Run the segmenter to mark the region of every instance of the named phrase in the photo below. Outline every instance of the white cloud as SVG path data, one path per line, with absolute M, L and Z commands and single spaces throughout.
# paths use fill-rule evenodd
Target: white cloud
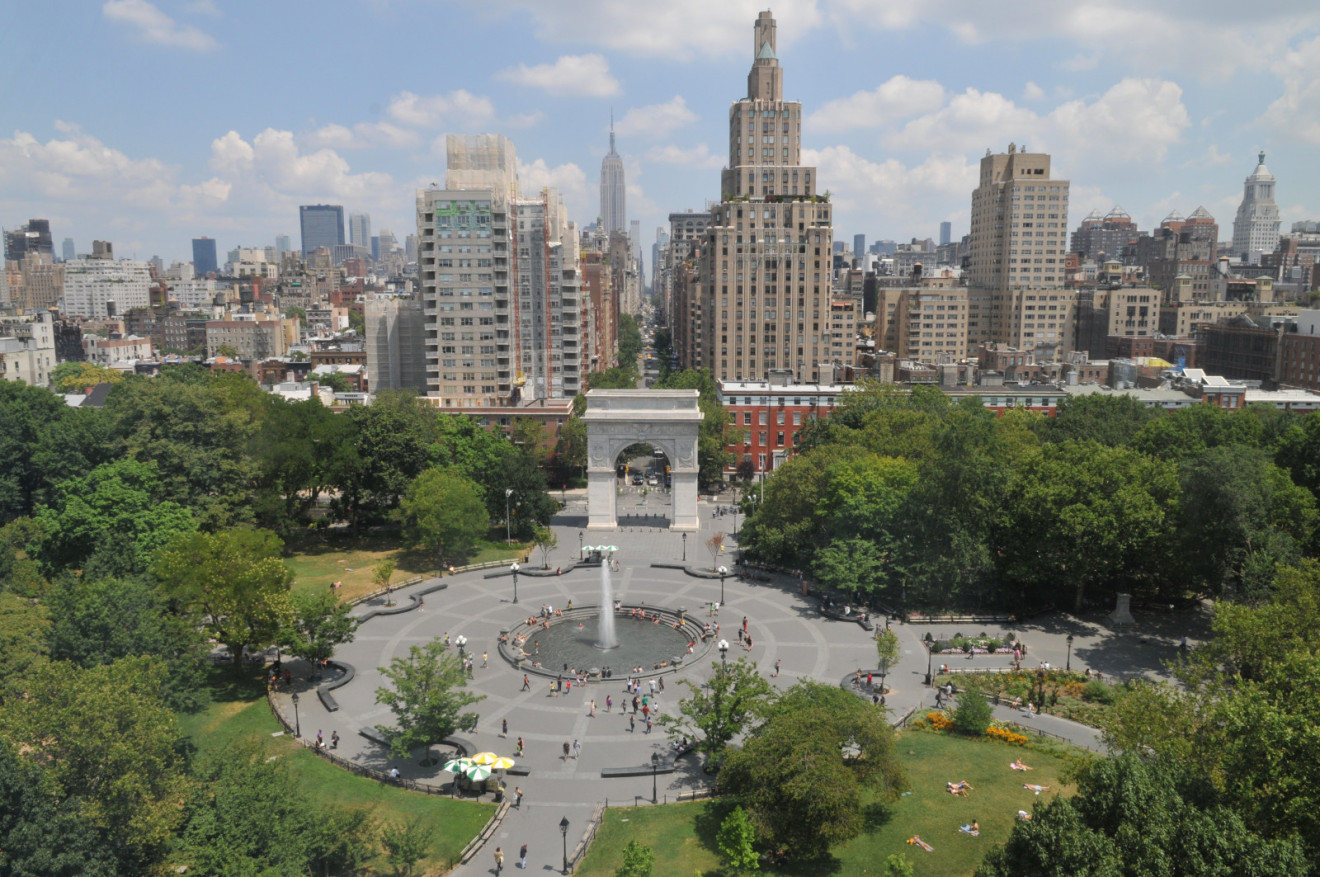
M 887 134 L 882 141 L 890 150 L 971 153 L 983 148 L 1002 149 L 1011 141 L 1051 153 L 1066 166 L 1079 167 L 1084 163 L 1119 163 L 1137 160 L 1161 162 L 1192 122 L 1182 99 L 1182 89 L 1174 83 L 1155 79 L 1123 79 L 1094 101 L 1076 100 L 1065 102 L 1043 116 L 997 93 L 967 89 L 938 110 L 910 121 L 900 130 Z
M 1281 55 L 1273 64 L 1274 71 L 1283 81 L 1283 92 L 1263 113 L 1260 120 L 1285 135 L 1313 145 L 1320 145 L 1320 58 L 1316 57 L 1320 49 L 1320 37 L 1316 37 Z
M 184 7 L 188 11 L 195 14 L 200 14 L 219 17 L 222 13 L 212 0 L 193 0 Z
M 808 118 L 805 123 L 811 130 L 830 131 L 845 131 L 857 128 L 880 127 L 896 119 L 906 118 L 935 108 L 944 102 L 945 90 L 939 82 L 931 80 L 915 80 L 903 75 L 896 75 L 873 90 L 858 92 L 849 97 L 831 100 Z
M 687 105 L 685 99 L 681 96 L 677 95 L 666 103 L 630 109 L 616 125 L 615 130 L 620 136 L 640 136 L 654 138 L 666 136 L 675 129 L 695 122 L 699 118 Z
M 530 66 L 523 64 L 498 72 L 496 78 L 529 87 L 541 89 L 555 96 L 606 97 L 622 93 L 620 83 L 610 74 L 608 61 L 600 54 L 577 55 L 563 55 L 553 63 Z
M 487 124 L 495 117 L 494 108 L 490 100 L 461 89 L 446 94 L 418 95 L 409 91 L 402 92 L 390 100 L 387 113 L 398 122 L 415 127 L 434 128 L 443 126 L 472 127 Z
M 337 149 L 357 149 L 375 146 L 381 146 L 405 148 L 417 145 L 421 139 L 417 132 L 385 122 L 364 122 L 355 124 L 352 129 L 338 124 L 330 124 L 322 127 L 307 137 L 305 142 L 314 147 L 327 147 Z
M 12 138 L 0 140 L 0 181 L 12 199 L 25 193 L 45 198 L 61 200 L 116 201 L 146 208 L 165 205 L 172 196 L 176 169 L 155 158 L 135 159 L 66 123 L 62 128 L 71 135 L 68 139 L 52 139 L 42 144 L 30 132 L 18 131 Z
M 645 160 L 652 162 L 684 166 L 699 169 L 721 169 L 724 164 L 724 157 L 711 152 L 704 142 L 694 147 L 686 148 L 675 145 L 654 146 L 645 153 Z
M 661 7 L 649 4 L 608 0 L 565 0 L 551 4 L 538 0 L 505 0 L 498 8 L 510 17 L 526 16 L 535 21 L 539 40 L 552 44 L 592 46 L 636 57 L 659 57 L 669 60 L 687 61 L 697 57 L 753 56 L 751 25 L 766 6 L 765 0 L 669 0 Z M 781 50 L 824 22 L 816 0 L 796 0 L 776 5 L 774 11 L 778 26 L 777 44 Z M 486 13 L 497 5 L 485 0 L 467 0 Z
M 593 221 L 600 209 L 596 186 L 588 184 L 587 175 L 577 163 L 568 163 L 552 167 L 539 158 L 529 163 L 518 161 L 519 190 L 526 196 L 536 195 L 544 187 L 556 188 L 563 197 L 571 218 L 582 224 Z
M 108 0 L 102 7 L 102 14 L 108 20 L 136 28 L 138 37 L 146 42 L 197 51 L 210 51 L 218 46 L 212 37 L 195 27 L 179 24 L 147 0 Z
M 1234 157 L 1230 154 L 1221 152 L 1217 144 L 1212 143 L 1205 152 L 1182 163 L 1179 167 L 1188 168 L 1215 167 L 1229 163 Z
M 1044 99 L 1045 93 L 1043 89 L 1034 82 L 1028 81 L 1024 88 L 1023 99 L 1029 101 L 1038 101 Z

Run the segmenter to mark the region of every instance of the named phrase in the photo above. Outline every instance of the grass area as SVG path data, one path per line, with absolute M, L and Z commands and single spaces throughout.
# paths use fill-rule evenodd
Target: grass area
M 363 536 L 355 539 L 338 538 L 327 541 L 305 540 L 286 560 L 295 575 L 295 590 L 326 589 L 334 582 L 342 582 L 341 599 L 351 600 L 374 591 L 374 567 L 383 560 L 393 559 L 397 565 L 390 582 L 397 583 L 419 575 L 434 575 L 437 566 L 435 554 L 428 552 L 401 548 L 397 537 L 381 536 Z M 467 563 L 476 563 L 525 557 L 532 546 L 519 543 L 507 545 L 500 539 L 496 541 L 481 541 Z
M 1022 787 L 1025 781 L 1052 787 L 1042 798 L 1075 790 L 1060 779 L 1069 759 L 1062 754 L 923 731 L 908 731 L 899 736 L 897 749 L 912 791 L 885 808 L 885 814 L 856 839 L 835 848 L 828 860 L 798 863 L 776 868 L 763 868 L 763 873 L 788 877 L 883 874 L 887 855 L 903 853 L 914 867 L 913 875 L 967 875 L 973 872 L 989 848 L 1008 839 L 1019 809 L 1031 811 L 1037 796 Z M 611 808 L 581 868 L 575 873 L 581 877 L 609 877 L 621 863 L 623 845 L 635 838 L 656 850 L 655 877 L 690 877 L 698 870 L 709 874 L 719 866 L 715 835 L 728 804 L 717 800 L 690 804 L 634 808 Z M 945 791 L 946 782 L 966 780 L 974 789 L 967 798 L 955 798 Z M 976 819 L 982 828 L 979 838 L 963 834 L 957 828 Z M 905 843 L 912 835 L 919 835 L 935 849 L 932 853 Z M 1036 770 L 1026 773 L 1011 770 L 1008 764 L 1019 756 Z
M 241 739 L 259 741 L 269 757 L 283 758 L 303 790 L 308 807 L 314 808 L 326 804 L 369 809 L 379 822 L 403 822 L 420 815 L 438 828 L 426 859 L 420 864 L 418 874 L 442 872 L 457 859 L 461 849 L 479 832 L 495 811 L 494 804 L 462 801 L 405 790 L 350 773 L 311 753 L 286 736 L 270 736 L 281 729 L 268 709 L 261 684 L 255 679 L 236 680 L 228 667 L 214 669 L 211 690 L 213 701 L 206 710 L 180 719 L 184 731 L 201 756 Z M 388 873 L 392 868 L 382 856 L 370 864 L 376 873 Z

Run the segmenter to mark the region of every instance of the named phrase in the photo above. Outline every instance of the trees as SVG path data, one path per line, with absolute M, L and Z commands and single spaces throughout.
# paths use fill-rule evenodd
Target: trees
M 270 531 L 242 527 L 215 533 L 194 533 L 176 538 L 157 555 L 153 571 L 165 594 L 189 609 L 210 634 L 228 647 L 236 674 L 240 670 L 245 646 L 263 647 L 275 641 L 290 621 L 292 610 L 289 599 L 293 576 L 280 557 L 282 542 Z
M 1019 822 L 1005 845 L 990 852 L 976 874 L 980 877 L 1002 877 L 1025 874 L 1078 874 L 1093 877 L 1159 873 L 1177 877 L 1200 875 L 1297 874 L 1309 871 L 1308 860 L 1299 842 L 1290 838 L 1269 840 L 1253 834 L 1238 816 L 1224 806 L 1205 780 L 1183 766 L 1162 760 L 1147 761 L 1130 754 L 1092 761 L 1081 769 L 1077 797 L 1059 798 L 1037 807 L 1031 821 Z
M 887 627 L 878 632 L 876 638 L 877 660 L 877 668 L 881 676 L 883 685 L 884 678 L 897 663 L 900 657 L 900 645 L 898 637 L 894 632 Z
M 6 465 L 0 467 L 0 526 L 18 517 L 31 514 L 39 492 L 45 482 L 43 466 L 38 465 L 36 459 L 45 435 L 58 430 L 60 423 L 70 411 L 59 398 L 43 388 L 29 386 L 20 382 L 2 381 L 0 385 L 0 459 L 6 460 Z
M 451 470 L 433 468 L 425 471 L 412 482 L 401 502 L 405 538 L 413 545 L 427 545 L 435 547 L 438 565 L 443 568 L 447 559 L 463 559 L 473 548 L 478 538 L 487 531 L 489 519 L 477 485 Z
M 555 457 L 557 465 L 566 477 L 568 471 L 579 471 L 584 473 L 587 465 L 587 435 L 586 424 L 578 416 L 574 416 L 561 426 L 555 450 Z
M 548 554 L 558 546 L 558 538 L 554 531 L 548 527 L 537 527 L 533 535 L 534 546 L 542 552 L 543 569 L 548 568 Z
M 615 870 L 614 877 L 652 877 L 655 859 L 654 850 L 634 839 L 626 844 L 623 851 L 623 860 L 619 868 Z
M 953 718 L 954 729 L 960 733 L 975 737 L 983 736 L 990 724 L 992 717 L 992 708 L 981 691 L 973 687 L 969 687 L 960 693 Z
M 477 718 L 474 712 L 464 712 L 464 708 L 484 699 L 484 695 L 474 695 L 466 690 L 466 676 L 459 656 L 446 654 L 444 642 L 436 639 L 423 646 L 410 646 L 408 657 L 394 657 L 389 667 L 381 668 L 381 672 L 392 684 L 393 688 L 381 687 L 376 690 L 376 702 L 387 706 L 395 715 L 396 727 L 377 725 L 378 730 L 389 738 L 391 753 L 396 757 L 406 757 L 412 749 L 438 742 L 460 728 L 471 727 Z
M 122 459 L 98 466 L 84 476 L 56 484 L 50 505 L 38 508 L 35 520 L 45 533 L 36 553 L 48 573 L 85 566 L 99 576 L 138 576 L 147 570 L 153 554 L 177 535 L 189 533 L 197 527 L 191 511 L 167 499 L 155 464 Z
M 392 864 L 401 867 L 405 875 L 411 875 L 418 861 L 424 858 L 436 833 L 436 828 L 419 816 L 402 823 L 388 823 L 381 828 L 381 840 L 386 852 L 388 861 Z
M 657 389 L 695 389 L 699 391 L 698 405 L 704 417 L 698 433 L 698 482 L 705 485 L 723 484 L 724 468 L 732 462 L 732 456 L 727 450 L 733 428 L 730 414 L 718 401 L 717 388 L 710 369 L 702 369 L 670 373 L 655 385 Z
M 358 623 L 350 614 L 352 608 L 350 604 L 340 602 L 336 594 L 330 591 L 301 591 L 293 595 L 291 620 L 280 636 L 280 645 L 294 655 L 315 664 L 330 659 L 337 645 L 352 642 Z
M 160 698 L 165 667 L 153 658 L 134 657 L 83 669 L 69 662 L 53 662 L 41 668 L 29 681 L 27 697 L 7 702 L 0 716 L 0 734 L 34 763 L 42 765 L 44 776 L 60 796 L 78 799 L 90 824 L 104 833 L 107 845 L 123 873 L 148 873 L 184 817 L 181 804 L 189 785 L 183 771 L 182 740 L 173 714 Z
M 735 807 L 721 823 L 717 836 L 717 844 L 725 871 L 735 877 L 742 877 L 759 869 L 759 859 L 755 850 L 755 829 L 745 811 L 740 807 Z
M 849 692 L 816 683 L 801 683 L 783 694 L 767 721 L 749 735 L 744 746 L 726 756 L 720 775 L 720 787 L 748 812 L 761 840 L 787 849 L 791 856 L 807 858 L 823 855 L 831 845 L 857 836 L 863 825 L 862 789 L 873 789 L 883 797 L 896 796 L 905 782 L 893 755 L 893 732 L 883 714 Z
M 85 393 L 90 388 L 103 383 L 119 384 L 124 381 L 124 374 L 116 370 L 96 365 L 92 363 L 67 361 L 57 365 L 52 374 L 55 389 L 57 393 L 68 394 Z
M 1000 574 L 1020 588 L 1020 600 L 1029 603 L 1065 601 L 1077 612 L 1082 608 L 1088 588 L 1153 587 L 1159 579 L 1160 556 L 1158 548 L 1176 508 L 1177 486 L 1174 466 L 1123 448 L 1109 448 L 1093 442 L 1067 442 L 1043 446 L 1023 466 L 1007 492 L 991 538 Z M 1060 593 L 1060 586 L 1071 587 L 1072 594 Z
M 758 671 L 756 665 L 744 657 L 731 664 L 713 664 L 714 673 L 704 687 L 688 679 L 679 679 L 678 684 L 686 688 L 690 696 L 679 700 L 677 715 L 664 715 L 662 720 L 672 740 L 686 738 L 713 760 L 717 760 L 731 740 L 765 718 L 772 708 L 775 700 L 775 689 Z
M 719 566 L 719 557 L 724 549 L 724 541 L 727 535 L 722 531 L 718 531 L 705 541 L 705 545 L 712 557 L 712 565 L 711 569 L 714 570 Z

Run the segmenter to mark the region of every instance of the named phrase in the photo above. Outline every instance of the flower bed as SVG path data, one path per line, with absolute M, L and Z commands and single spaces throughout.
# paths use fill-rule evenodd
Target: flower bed
M 929 633 L 925 634 L 924 641 L 929 651 L 936 654 L 948 652 L 977 655 L 996 654 L 1013 654 L 1015 646 L 1020 645 L 1010 637 L 1003 638 L 991 636 L 983 632 L 977 636 L 965 637 L 958 632 L 950 639 L 936 638 Z

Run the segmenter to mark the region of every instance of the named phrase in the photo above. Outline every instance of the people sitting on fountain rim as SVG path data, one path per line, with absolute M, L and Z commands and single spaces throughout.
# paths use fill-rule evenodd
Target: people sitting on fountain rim
M 621 600 L 615 600 L 613 606 L 614 611 L 620 611 L 622 607 L 621 606 Z

